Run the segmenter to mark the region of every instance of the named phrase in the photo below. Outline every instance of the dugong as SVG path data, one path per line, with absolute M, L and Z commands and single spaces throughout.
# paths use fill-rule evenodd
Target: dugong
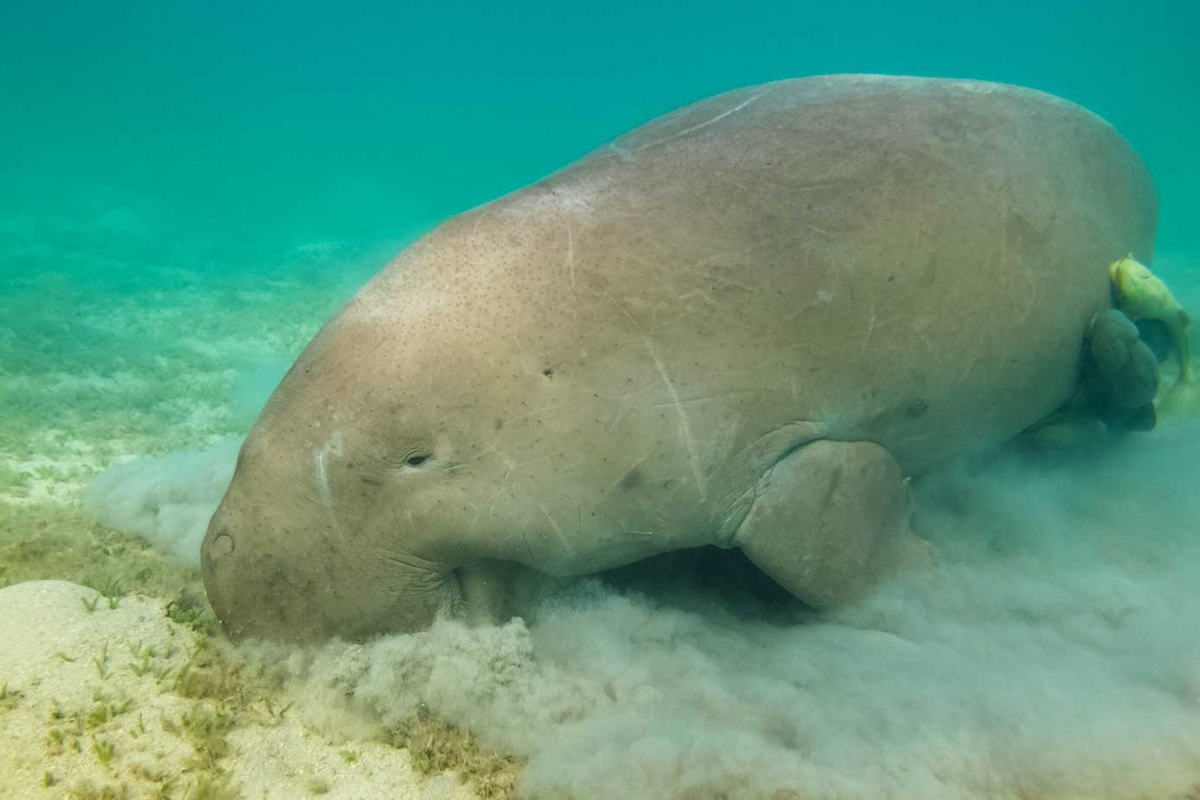
M 912 545 L 907 480 L 965 452 L 1003 442 L 1058 408 L 1075 390 L 1088 320 L 1111 305 L 1108 264 L 1128 254 L 1149 261 L 1158 210 L 1152 183 L 1136 153 L 1110 125 L 1077 105 L 1037 91 L 976 81 L 847 75 L 778 81 L 717 95 L 647 123 L 545 179 L 445 222 L 399 254 L 322 328 L 281 382 L 243 444 L 232 481 L 201 546 L 203 575 L 214 610 L 231 636 L 295 640 L 419 630 L 444 614 L 486 619 L 502 612 L 509 583 L 530 571 L 559 576 L 593 573 L 680 548 L 736 548 L 793 595 L 821 609 L 849 601 Z

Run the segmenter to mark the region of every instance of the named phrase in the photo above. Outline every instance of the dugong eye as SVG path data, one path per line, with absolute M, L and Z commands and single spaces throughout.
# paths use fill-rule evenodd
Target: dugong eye
M 402 473 L 407 469 L 420 468 L 432 461 L 433 455 L 432 451 L 403 448 L 397 452 L 393 451 L 386 459 L 386 464 L 392 469 Z

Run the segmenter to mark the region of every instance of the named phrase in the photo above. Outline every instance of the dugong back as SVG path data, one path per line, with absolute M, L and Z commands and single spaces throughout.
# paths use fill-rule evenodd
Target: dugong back
M 970 81 L 870 76 L 833 76 L 775 82 L 719 95 L 644 125 L 535 186 L 478 211 L 517 231 L 535 214 L 538 229 L 555 228 L 557 255 L 525 265 L 522 288 L 554 310 L 539 318 L 550 342 L 561 341 L 564 352 L 611 343 L 652 382 L 661 377 L 643 339 L 669 357 L 676 394 L 695 397 L 750 388 L 760 389 L 746 438 L 798 419 L 818 422 L 825 438 L 875 440 L 891 450 L 909 473 L 919 472 L 969 446 L 1007 439 L 1066 400 L 1076 383 L 1081 337 L 1091 315 L 1110 304 L 1106 265 L 1129 251 L 1150 258 L 1157 206 L 1150 178 L 1137 156 L 1111 125 L 1072 103 L 1034 90 Z M 717 431 L 732 412 L 728 402 L 690 407 L 692 429 Z M 599 383 L 626 380 L 615 374 L 594 376 Z M 723 454 L 698 448 L 700 458 L 720 459 Z M 570 276 L 563 267 L 569 227 Z

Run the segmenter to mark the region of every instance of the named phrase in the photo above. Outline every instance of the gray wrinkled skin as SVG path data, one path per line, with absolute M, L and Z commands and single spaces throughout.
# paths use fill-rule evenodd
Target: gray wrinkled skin
M 525 568 L 556 575 L 587 574 L 674 549 L 710 544 L 748 547 L 750 518 L 774 527 L 758 538 L 759 565 L 802 598 L 807 596 L 791 565 L 768 561 L 790 549 L 779 527 L 813 530 L 870 524 L 869 514 L 846 507 L 853 497 L 879 497 L 889 519 L 877 541 L 904 526 L 900 482 L 963 452 L 1007 440 L 1066 401 L 1074 390 L 1088 320 L 1110 305 L 1107 265 L 1124 254 L 1151 257 L 1157 203 L 1147 172 L 1127 143 L 1105 122 L 1074 104 L 1031 90 L 978 82 L 869 76 L 835 76 L 783 81 L 722 94 L 654 120 L 535 185 L 449 220 L 399 255 L 324 327 L 285 377 L 244 444 L 235 476 L 202 547 L 204 575 L 213 606 L 232 635 L 295 639 L 419 629 L 457 608 L 488 619 L 502 609 L 505 591 Z M 848 581 L 874 556 L 874 533 L 838 571 Z M 833 483 L 788 489 L 811 461 Z M 808 447 L 819 441 L 876 443 L 856 450 Z M 852 493 L 835 492 L 846 462 L 854 471 Z M 812 553 L 842 555 L 841 540 L 827 539 Z

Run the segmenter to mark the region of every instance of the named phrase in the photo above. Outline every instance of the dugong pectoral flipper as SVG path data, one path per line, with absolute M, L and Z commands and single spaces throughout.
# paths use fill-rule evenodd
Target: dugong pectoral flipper
M 852 598 L 870 579 L 888 567 L 905 549 L 920 544 L 909 528 L 910 495 L 899 464 L 888 450 L 872 442 L 841 442 L 819 440 L 796 449 L 773 467 L 759 482 L 757 498 L 733 540 L 754 563 L 795 596 L 817 608 L 828 608 Z

